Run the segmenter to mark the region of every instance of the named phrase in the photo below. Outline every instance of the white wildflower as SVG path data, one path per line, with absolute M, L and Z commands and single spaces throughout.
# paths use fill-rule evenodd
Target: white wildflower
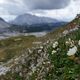
M 44 65 L 47 63 L 43 62 Z
M 77 47 L 75 46 L 72 48 L 70 48 L 67 54 L 69 56 L 75 55 L 77 51 Z
M 58 42 L 56 42 L 58 41 L 54 42 L 52 47 L 54 48 L 58 47 Z
M 29 53 L 32 53 L 32 50 L 28 48 Z
M 78 44 L 80 47 L 80 41 L 79 39 Z
M 66 41 L 65 44 L 69 44 L 69 41 Z
M 74 41 L 70 39 L 72 38 L 69 38 L 68 41 L 65 42 L 65 44 L 70 46 L 71 47 L 75 46 L 74 45 Z
M 50 64 L 50 61 L 46 62 L 49 64 Z
M 20 71 L 19 76 L 21 76 L 22 78 L 23 75 Z
M 66 30 L 64 31 L 63 32 L 64 35 L 68 34 L 68 30 Z
M 70 47 L 73 47 L 74 45 L 74 41 L 72 40 L 70 44 Z
M 40 49 L 43 49 L 43 46 L 40 46 Z
M 62 49 L 58 48 L 55 50 L 59 51 Z
M 54 54 L 58 51 L 55 50 L 53 50 L 51 54 Z
M 48 44 L 50 42 L 49 39 L 46 43 Z
M 71 38 L 67 39 L 71 42 Z
M 42 52 L 41 48 L 39 51 L 38 49 L 38 53 L 41 53 Z

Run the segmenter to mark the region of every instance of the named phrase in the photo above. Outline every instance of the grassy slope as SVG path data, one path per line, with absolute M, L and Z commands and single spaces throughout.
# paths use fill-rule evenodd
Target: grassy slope
M 49 55 L 49 58 L 54 66 L 54 67 L 46 76 L 46 80 L 57 80 L 55 79 L 60 80 L 76 80 L 74 79 L 79 80 L 80 80 L 80 64 L 78 64 L 75 62 L 68 59 L 67 52 L 69 48 L 69 47 L 65 45 L 65 41 L 66 41 L 70 38 L 75 41 L 75 44 L 78 48 L 78 52 L 76 54 L 77 57 L 80 57 L 80 47 L 78 45 L 78 40 L 80 40 L 80 29 L 77 30 L 72 32 L 65 36 L 60 38 L 57 40 L 59 43 L 60 52 L 59 50 L 57 53 L 58 54 L 51 54 L 52 50 L 53 50 L 52 47 L 49 47 L 48 51 Z M 74 23 L 79 24 L 80 24 L 80 20 L 78 19 L 73 20 L 70 24 L 69 24 L 65 27 L 61 29 L 65 29 L 64 30 L 70 27 L 69 26 L 69 25 Z
M 80 40 L 80 30 L 78 30 L 76 31 L 71 33 L 64 37 L 58 39 L 60 51 L 57 52 L 57 54 L 53 54 L 53 56 L 51 53 L 52 49 L 50 46 L 48 50 L 49 56 L 49 58 L 54 66 L 54 68 L 47 74 L 46 79 L 47 80 L 57 80 L 55 79 L 60 80 L 76 80 L 74 79 L 80 80 L 80 76 L 79 78 L 80 74 L 80 64 L 75 63 L 75 62 L 68 59 L 67 52 L 69 48 L 67 48 L 69 47 L 65 45 L 65 41 L 69 40 L 67 39 L 70 38 L 75 41 L 75 45 L 77 45 L 78 49 L 78 51 L 76 55 L 78 56 L 76 57 L 80 57 L 80 48 L 77 44 L 77 41 Z
M 0 61 L 3 61 L 4 62 L 10 59 L 16 55 L 20 55 L 22 50 L 24 50 L 24 49 L 32 47 L 33 43 L 32 45 L 32 42 L 36 41 L 36 37 L 32 36 L 24 37 L 26 36 L 18 36 L 20 37 L 15 37 L 3 40 L 0 41 Z

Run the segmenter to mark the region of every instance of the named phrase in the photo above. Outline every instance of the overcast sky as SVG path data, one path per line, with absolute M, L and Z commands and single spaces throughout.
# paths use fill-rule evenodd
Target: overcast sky
M 76 15 L 76 14 L 80 13 L 80 0 L 0 0 L 0 16 L 7 20 L 9 20 L 15 18 L 17 14 L 18 15 L 23 14 L 28 12 L 29 13 L 40 16 L 42 16 L 54 18 L 61 20 L 72 20 Z

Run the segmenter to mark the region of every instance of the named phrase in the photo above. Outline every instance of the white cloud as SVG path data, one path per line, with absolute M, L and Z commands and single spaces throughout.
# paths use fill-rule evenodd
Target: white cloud
M 73 19 L 74 19 L 75 16 L 79 13 L 80 13 L 80 1 L 79 0 L 73 1 L 75 0 L 71 0 L 70 4 L 68 5 L 70 6 L 66 6 L 68 7 L 61 9 L 59 9 L 55 10 L 57 9 L 53 10 L 48 10 L 42 11 L 42 13 L 38 12 L 40 11 L 34 11 L 30 13 L 35 14 L 39 16 L 46 16 L 44 17 L 48 16 L 47 17 L 55 18 L 61 20 L 65 20 L 65 21 L 69 20 L 69 21 Z M 43 12 L 44 12 L 45 13 L 43 13 Z

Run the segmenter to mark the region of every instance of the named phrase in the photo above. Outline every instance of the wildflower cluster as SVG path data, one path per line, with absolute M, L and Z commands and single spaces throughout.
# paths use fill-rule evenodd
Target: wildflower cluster
M 54 42 L 52 46 L 53 50 L 52 49 L 52 54 L 57 53 L 57 49 L 59 44 L 56 40 L 56 42 Z

